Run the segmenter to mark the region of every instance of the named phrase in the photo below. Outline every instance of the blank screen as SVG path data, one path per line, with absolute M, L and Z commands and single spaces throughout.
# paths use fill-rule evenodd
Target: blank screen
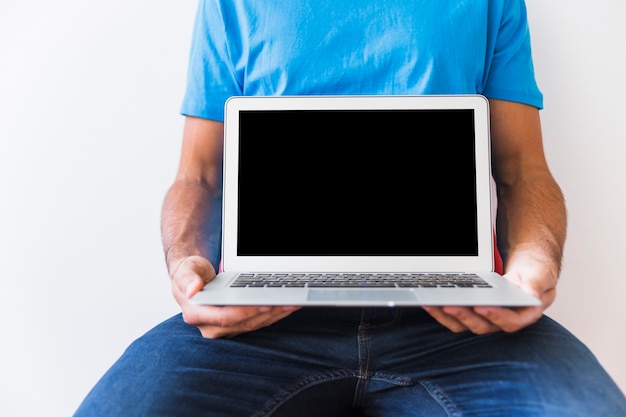
M 474 116 L 473 110 L 269 110 L 240 112 L 238 223 L 238 256 L 460 256 L 477 254 L 476 182 Z

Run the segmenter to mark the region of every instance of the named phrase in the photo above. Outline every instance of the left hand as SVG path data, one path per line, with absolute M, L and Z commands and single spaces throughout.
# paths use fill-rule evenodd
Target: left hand
M 508 263 L 508 270 L 504 277 L 512 282 L 541 301 L 541 305 L 529 307 L 502 307 L 482 306 L 470 307 L 448 306 L 443 307 L 425 306 L 424 309 L 441 324 L 454 332 L 470 331 L 476 334 L 487 334 L 502 331 L 511 333 L 522 329 L 534 323 L 541 318 L 544 312 L 553 302 L 556 296 L 556 286 L 558 278 L 558 270 L 551 268 L 547 262 L 528 253 L 518 253 Z

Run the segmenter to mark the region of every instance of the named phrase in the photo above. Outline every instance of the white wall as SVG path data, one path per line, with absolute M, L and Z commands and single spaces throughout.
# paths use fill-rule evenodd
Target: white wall
M 569 228 L 563 269 L 556 302 L 547 313 L 567 327 L 588 345 L 622 388 L 626 392 L 626 301 L 626 274 L 622 267 L 626 254 L 626 86 L 624 75 L 626 70 L 626 3 L 622 0 L 527 0 L 537 76 L 545 97 L 545 108 L 542 113 L 547 158 L 567 200 L 569 216 Z
M 178 157 L 182 119 L 177 113 L 182 95 L 195 1 L 82 0 L 33 1 L 0 0 L 0 415 L 15 417 L 40 415 L 69 416 L 89 389 L 134 338 L 178 310 L 171 297 L 160 248 L 159 219 L 161 200 L 174 174 Z M 546 97 L 543 114 L 547 155 L 569 203 L 570 229 L 559 299 L 549 312 L 588 344 L 622 388 L 626 390 L 626 304 L 622 300 L 626 287 L 622 264 L 626 231 L 626 101 L 626 26 L 626 7 L 623 0 L 528 0 L 538 77 Z

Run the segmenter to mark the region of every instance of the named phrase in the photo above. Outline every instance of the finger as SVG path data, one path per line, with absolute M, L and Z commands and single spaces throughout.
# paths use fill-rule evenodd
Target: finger
M 267 327 L 286 317 L 292 313 L 292 311 L 287 311 L 280 309 L 278 309 L 262 315 L 256 316 L 242 323 L 237 329 L 237 334 L 241 333 L 254 331 L 262 328 Z M 230 338 L 236 334 L 233 334 L 229 336 Z
M 281 315 L 287 312 L 282 306 L 252 306 L 248 307 L 236 306 L 228 306 L 224 307 L 212 307 L 212 312 L 213 323 L 208 323 L 221 327 L 244 327 L 248 326 L 253 327 L 256 325 L 272 319 L 273 317 Z
M 252 316 L 248 319 L 231 326 L 209 326 L 211 325 L 198 326 L 203 336 L 209 338 L 214 338 L 233 337 L 239 334 L 253 331 L 265 327 L 269 326 L 293 313 L 299 307 L 273 307 L 270 311 Z
M 195 305 L 187 302 L 183 307 L 183 314 L 185 321 L 189 324 L 196 326 L 207 326 L 222 327 L 226 328 L 231 327 L 235 327 L 255 316 L 265 313 L 263 307 L 253 306 L 249 307 L 245 306 L 228 306 L 224 307 L 201 305 Z
M 552 304 L 556 296 L 556 288 L 551 288 L 542 293 L 540 298 L 543 305 L 531 307 L 508 308 L 500 307 L 488 307 L 484 306 L 475 308 L 474 311 L 486 319 L 506 332 L 515 332 L 536 322 L 541 318 L 546 308 Z
M 186 284 L 185 291 L 185 296 L 190 299 L 191 298 L 203 288 L 205 284 L 205 282 L 201 277 L 197 276 L 191 279 L 191 281 Z
M 505 278 L 526 292 L 539 299 L 540 299 L 545 309 L 552 304 L 556 296 L 556 289 L 557 277 L 550 275 L 551 274 L 546 275 L 546 271 L 536 268 L 524 274 L 517 271 L 511 271 L 504 275 Z
M 434 319 L 442 325 L 455 333 L 460 333 L 469 329 L 462 323 L 451 315 L 445 313 L 441 307 L 424 306 L 423 309 L 429 313 Z
M 173 278 L 171 282 L 173 296 L 181 307 L 182 308 L 190 304 L 189 300 L 194 295 L 205 285 L 203 280 L 199 276 L 191 276 Z
M 177 265 L 172 276 L 173 281 L 177 287 L 181 294 L 183 294 L 188 298 L 194 295 L 207 283 L 211 281 L 215 276 L 215 270 L 207 259 L 197 256 L 191 256 L 186 258 Z
M 536 307 L 509 308 L 497 307 L 476 307 L 474 310 L 477 314 L 483 317 L 491 323 L 501 329 L 502 331 L 510 333 L 518 331 L 536 322 L 542 315 L 544 310 L 542 306 Z
M 476 313 L 472 308 L 464 307 L 444 307 L 443 312 L 453 317 L 470 331 L 476 334 L 486 334 L 501 331 L 500 327 L 483 316 Z
M 226 306 L 222 307 L 186 304 L 183 309 L 183 314 L 185 321 L 189 324 L 200 327 L 201 326 L 227 328 L 234 328 L 243 327 L 266 321 L 272 317 L 287 313 L 291 313 L 300 307 L 266 306 Z

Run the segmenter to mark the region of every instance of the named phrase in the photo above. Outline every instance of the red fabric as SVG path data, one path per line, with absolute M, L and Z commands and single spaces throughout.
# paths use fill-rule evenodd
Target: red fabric
M 503 260 L 499 251 L 497 243 L 497 237 L 494 230 L 493 236 L 494 238 L 494 269 L 496 273 L 502 274 L 504 273 L 503 262 Z

